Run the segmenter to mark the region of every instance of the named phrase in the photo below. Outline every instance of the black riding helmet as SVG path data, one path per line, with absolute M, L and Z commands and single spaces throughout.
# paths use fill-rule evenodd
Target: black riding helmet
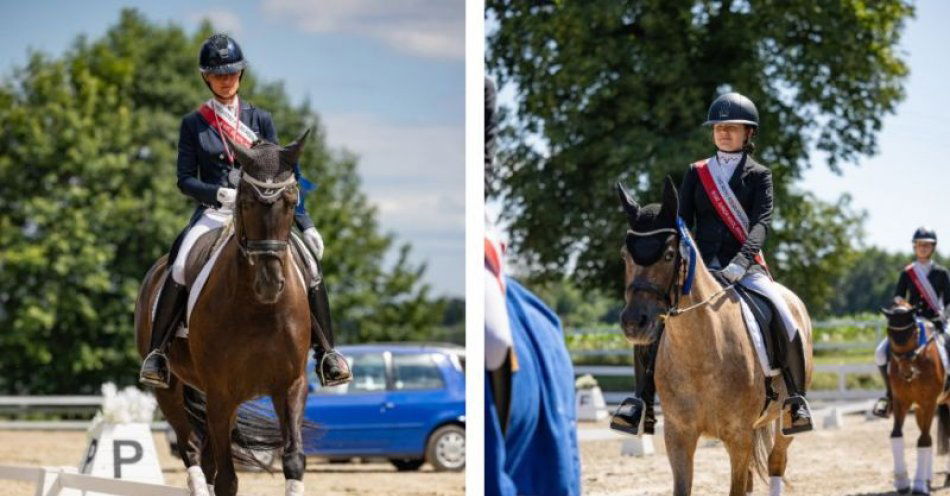
M 232 74 L 244 70 L 247 64 L 240 47 L 235 40 L 224 34 L 211 35 L 203 44 L 199 53 L 199 69 L 204 74 Z
M 736 92 L 731 92 L 720 96 L 713 101 L 709 108 L 706 122 L 703 125 L 713 125 L 721 123 L 730 123 L 743 124 L 758 128 L 759 124 L 759 116 L 755 105 L 750 99 Z
M 937 237 L 935 231 L 925 226 L 920 226 L 914 233 L 912 240 L 912 242 L 923 241 L 937 243 Z
M 750 153 L 754 150 L 754 145 L 751 140 L 757 134 L 759 125 L 759 116 L 755 104 L 748 98 L 736 92 L 730 92 L 717 97 L 710 106 L 707 115 L 707 119 L 703 124 L 709 126 L 728 123 L 743 124 L 752 127 L 752 131 L 743 148 L 745 152 Z

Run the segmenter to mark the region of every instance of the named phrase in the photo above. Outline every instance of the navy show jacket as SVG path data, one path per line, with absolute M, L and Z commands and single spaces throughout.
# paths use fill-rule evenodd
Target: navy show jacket
M 177 184 L 182 193 L 196 200 L 200 204 L 192 220 L 197 219 L 205 208 L 221 206 L 216 198 L 217 190 L 221 187 L 237 187 L 229 183 L 228 174 L 231 167 L 228 161 L 224 143 L 218 134 L 196 110 L 185 116 L 182 120 L 178 147 Z M 254 131 L 260 138 L 278 144 L 278 137 L 270 113 L 255 107 L 247 101 L 239 100 L 240 107 L 239 119 Z M 301 231 L 314 226 L 313 222 L 305 210 L 298 208 L 295 212 L 295 222 Z M 295 169 L 295 175 L 300 179 L 299 164 Z

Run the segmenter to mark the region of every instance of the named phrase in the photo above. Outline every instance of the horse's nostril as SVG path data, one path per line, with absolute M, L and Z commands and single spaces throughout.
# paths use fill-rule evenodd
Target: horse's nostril
M 648 322 L 647 316 L 645 314 L 641 314 L 638 323 L 639 326 L 642 327 L 646 326 Z

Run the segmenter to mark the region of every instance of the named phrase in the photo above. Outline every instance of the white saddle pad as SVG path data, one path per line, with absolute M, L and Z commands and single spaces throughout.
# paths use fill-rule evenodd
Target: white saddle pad
M 740 304 L 744 321 L 761 367 L 766 376 L 771 377 L 777 376 L 781 374 L 781 370 L 776 368 L 771 368 L 764 338 L 761 330 L 752 312 L 745 299 L 739 297 Z
M 217 247 L 202 268 L 195 280 L 189 292 L 185 319 L 181 323 L 175 334 L 177 337 L 188 338 L 188 324 L 195 305 L 214 267 L 221 252 L 234 235 L 233 230 Z M 296 273 L 302 285 L 307 288 L 307 286 L 304 276 L 294 257 L 290 257 Z M 157 304 L 157 298 L 154 299 L 152 311 L 153 323 Z M 164 278 L 168 277 L 167 270 L 161 283 L 164 284 Z

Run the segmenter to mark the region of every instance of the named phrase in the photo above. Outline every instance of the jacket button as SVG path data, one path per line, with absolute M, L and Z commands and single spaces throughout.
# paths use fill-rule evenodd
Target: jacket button
M 224 154 L 219 154 L 219 160 L 224 160 Z

